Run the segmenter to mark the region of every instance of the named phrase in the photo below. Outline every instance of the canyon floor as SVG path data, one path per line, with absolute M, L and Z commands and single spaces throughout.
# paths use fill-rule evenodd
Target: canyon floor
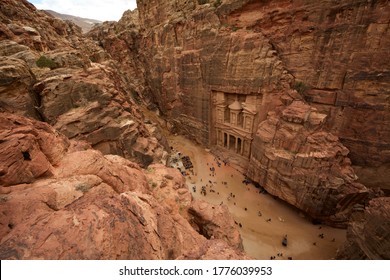
M 240 232 L 243 239 L 244 248 L 247 254 L 256 259 L 269 259 L 274 256 L 278 259 L 304 259 L 308 260 L 315 259 L 331 259 L 335 257 L 337 249 L 346 239 L 346 230 L 333 228 L 323 225 L 314 225 L 297 209 L 261 191 L 253 185 L 243 183 L 244 176 L 228 164 L 224 164 L 223 159 L 219 159 L 220 167 L 215 156 L 202 147 L 195 144 L 182 136 L 174 135 L 168 137 L 171 145 L 174 149 L 191 158 L 193 165 L 193 173 L 186 176 L 187 185 L 195 198 L 204 200 L 215 205 L 223 203 L 227 205 L 237 224 L 241 224 Z M 287 234 L 288 246 L 282 246 L 282 239 Z M 201 194 L 202 186 L 206 187 L 206 195 Z M 214 174 L 210 171 L 212 167 L 216 168 Z

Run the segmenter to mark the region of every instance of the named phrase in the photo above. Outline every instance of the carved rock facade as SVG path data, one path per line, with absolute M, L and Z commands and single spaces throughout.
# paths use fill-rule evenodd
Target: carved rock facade
M 361 165 L 363 169 L 381 166 L 388 171 L 389 129 L 389 110 L 387 96 L 389 80 L 384 57 L 388 57 L 388 37 L 389 11 L 386 1 L 342 1 L 336 4 L 330 1 L 263 1 L 236 0 L 216 1 L 192 1 L 138 0 L 139 20 L 136 24 L 139 31 L 136 56 L 143 66 L 142 74 L 145 84 L 143 94 L 152 95 L 161 113 L 168 123 L 167 127 L 211 148 L 215 153 L 228 158 L 268 191 L 307 212 L 311 217 L 339 226 L 345 226 L 354 203 L 364 203 L 369 191 L 360 183 L 351 165 Z M 384 171 L 382 188 L 390 183 Z M 338 61 L 334 56 L 343 57 Z

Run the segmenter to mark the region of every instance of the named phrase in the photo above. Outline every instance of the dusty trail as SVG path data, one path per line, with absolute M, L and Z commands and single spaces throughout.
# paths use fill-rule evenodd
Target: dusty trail
M 250 184 L 243 184 L 244 176 L 230 166 L 221 161 L 218 167 L 215 157 L 204 149 L 181 136 L 169 136 L 170 145 L 175 149 L 190 157 L 194 166 L 194 175 L 186 176 L 187 184 L 194 197 L 215 204 L 223 203 L 227 205 L 237 223 L 243 225 L 240 229 L 243 240 L 245 251 L 251 256 L 257 259 L 269 259 L 274 256 L 278 259 L 286 259 L 290 257 L 294 259 L 332 259 L 335 255 L 337 248 L 344 242 L 346 231 L 325 226 L 314 225 L 302 216 L 298 210 L 277 199 L 268 194 L 260 193 L 258 188 Z M 283 236 L 287 235 L 288 244 L 285 248 L 282 244 Z M 201 194 L 202 186 L 206 191 L 206 195 Z M 215 174 L 209 170 L 213 167 L 215 168 Z

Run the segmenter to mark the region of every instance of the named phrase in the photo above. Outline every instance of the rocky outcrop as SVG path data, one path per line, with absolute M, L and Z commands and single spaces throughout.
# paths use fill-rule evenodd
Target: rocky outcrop
M 209 239 L 220 239 L 224 240 L 231 246 L 238 249 L 243 250 L 241 236 L 237 231 L 234 219 L 229 215 L 229 210 L 226 205 L 218 206 L 211 205 L 205 202 L 201 201 L 195 201 L 191 206 L 189 210 L 189 214 L 191 215 L 191 221 L 193 224 L 202 235 Z
M 36 116 L 35 109 L 36 103 L 30 91 L 34 78 L 30 71 L 28 66 L 25 61 L 16 58 L 0 56 L 0 110 L 33 117 Z
M 35 84 L 33 90 L 35 94 L 39 95 L 41 104 L 39 110 L 44 119 L 68 137 L 87 141 L 95 148 L 106 154 L 114 154 L 133 159 L 137 159 L 139 163 L 146 166 L 155 160 L 160 160 L 163 156 L 164 149 L 155 137 L 151 135 L 142 121 L 142 115 L 133 101 L 125 96 L 115 85 L 115 81 L 111 78 L 115 75 L 110 67 L 98 64 L 94 64 L 85 71 L 81 69 L 77 70 L 68 68 L 64 68 L 41 75 L 40 82 Z M 142 150 L 138 148 L 140 141 L 144 142 Z
M 348 220 L 348 214 L 353 208 L 354 204 L 363 202 L 368 196 L 368 190 L 362 185 L 356 182 L 357 178 L 348 157 L 349 150 L 339 142 L 337 137 L 330 133 L 318 130 L 325 121 L 326 115 L 319 113 L 316 108 L 310 106 L 301 101 L 295 101 L 282 111 L 280 115 L 270 113 L 267 120 L 261 123 L 254 138 L 248 176 L 265 187 L 267 191 L 304 211 L 311 217 L 320 221 L 324 221 L 333 225 L 342 225 Z
M 150 90 L 145 81 L 145 76 L 143 64 L 139 53 L 140 51 L 140 27 L 138 17 L 138 11 L 137 9 L 133 11 L 127 10 L 118 22 L 105 22 L 94 27 L 87 35 L 106 51 L 108 52 L 113 59 L 119 62 L 118 65 L 119 70 L 123 77 L 126 85 L 131 95 L 137 102 L 144 103 L 149 106 L 153 105 L 153 102 Z
M 0 113 L 1 127 L 0 180 L 0 255 L 1 259 L 140 259 L 231 258 L 237 259 L 246 258 L 242 252 L 220 239 L 208 240 L 197 232 L 189 223 L 187 209 L 194 203 L 180 173 L 174 169 L 169 169 L 161 165 L 153 167 L 161 176 L 152 177 L 153 181 L 164 178 L 164 184 L 148 181 L 148 171 L 143 170 L 136 164 L 116 155 L 105 155 L 82 144 L 73 143 L 52 128 L 48 124 L 5 113 Z M 182 198 L 177 199 L 174 194 Z
M 390 260 L 390 240 L 389 236 L 390 224 L 390 197 L 384 197 L 371 200 L 367 208 L 365 209 L 357 209 L 352 218 L 348 228 L 347 236 L 347 240 L 343 247 L 338 252 L 337 259 L 344 259 L 361 260 L 365 259 L 374 260 Z
M 69 46 L 72 39 L 78 41 L 78 38 L 81 34 L 81 28 L 69 22 L 65 22 L 50 15 L 42 11 L 37 10 L 34 6 L 27 1 L 23 0 L 19 1 L 13 0 L 3 0 L 0 10 L 0 39 L 3 40 L 7 39 L 29 47 L 34 50 L 41 51 L 46 51 L 55 49 L 59 47 Z
M 29 43 L 28 38 L 35 36 L 31 33 L 16 32 L 14 29 L 0 44 L 0 111 L 32 117 L 47 122 L 69 138 L 86 141 L 105 154 L 115 154 L 137 161 L 144 167 L 153 162 L 159 162 L 166 157 L 166 141 L 156 128 L 145 124 L 141 113 L 126 77 L 117 70 L 115 63 L 105 51 L 90 40 L 83 37 L 78 30 L 71 30 L 72 24 L 63 22 L 37 10 L 26 1 L 22 1 L 20 5 L 12 5 L 14 1 L 6 1 L 2 5 L 2 21 L 8 23 L 7 28 L 18 26 L 33 27 L 39 31 L 41 47 Z M 11 18 L 7 17 L 10 13 L 16 16 Z M 8 34 L 8 30 L 1 33 Z M 58 25 L 52 23 L 59 21 Z M 56 42 L 50 45 L 51 41 Z
M 1 159 L 0 168 L 0 185 L 3 186 L 15 185 L 34 182 L 38 178 L 53 175 L 53 169 L 59 162 L 70 145 L 67 139 L 45 123 L 33 121 L 29 119 L 8 114 L 0 113 L 0 155 Z

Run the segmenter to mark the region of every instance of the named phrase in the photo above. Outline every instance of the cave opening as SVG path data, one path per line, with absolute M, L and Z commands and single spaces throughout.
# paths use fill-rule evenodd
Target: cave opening
M 23 159 L 27 161 L 31 161 L 31 157 L 29 152 L 28 151 L 24 151 L 22 152 L 23 158 Z

